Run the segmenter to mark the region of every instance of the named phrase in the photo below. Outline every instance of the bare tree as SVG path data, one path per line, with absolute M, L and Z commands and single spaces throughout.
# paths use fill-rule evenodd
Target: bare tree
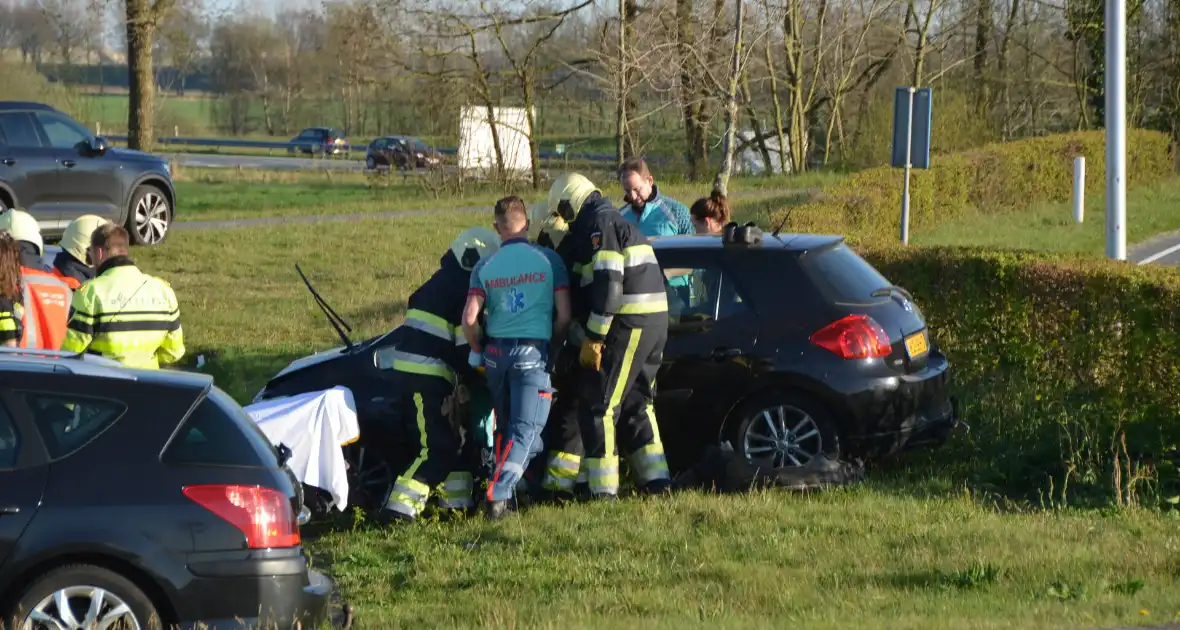
M 209 26 L 204 14 L 204 0 L 181 0 L 179 4 L 160 24 L 160 39 L 159 44 L 163 58 L 177 72 L 177 94 L 183 96 L 186 88 L 186 80 L 201 53 L 201 43 L 209 34 Z
M 713 190 L 724 196 L 727 195 L 728 182 L 732 172 L 738 109 L 738 89 L 740 78 L 743 72 L 743 54 L 744 0 L 735 0 L 735 22 L 731 60 L 726 97 L 724 149 L 722 165 L 714 181 Z

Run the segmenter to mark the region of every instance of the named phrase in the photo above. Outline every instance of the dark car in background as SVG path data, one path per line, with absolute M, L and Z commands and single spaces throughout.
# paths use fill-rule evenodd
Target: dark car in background
M 170 370 L 133 370 L 101 357 L 44 351 L 28 354 L 15 349 L 0 349 L 0 625 L 12 628 L 148 628 L 153 620 L 165 627 L 295 627 L 312 627 L 326 616 L 332 581 L 309 567 L 298 527 L 307 519 L 301 488 L 285 462 L 290 450 L 274 447 L 236 402 L 203 375 Z
M 752 244 L 716 236 L 688 236 L 651 239 L 660 265 L 670 276 L 688 275 L 695 290 L 685 293 L 668 286 L 671 321 L 654 403 L 671 472 L 683 471 L 700 461 L 709 445 L 728 442 L 751 463 L 777 468 L 803 466 L 818 456 L 878 458 L 923 445 L 940 445 L 958 423 L 957 403 L 950 395 L 951 367 L 910 294 L 888 280 L 836 236 L 801 234 L 766 235 Z M 356 503 L 379 501 L 390 479 L 384 463 L 367 445 L 391 394 L 382 373 L 397 345 L 396 331 L 355 344 L 340 332 L 346 346 L 298 359 L 271 379 L 254 400 L 293 395 L 343 385 L 354 391 L 362 438 L 347 449 Z
M 107 141 L 64 113 L 44 104 L 0 101 L 0 208 L 23 208 L 37 220 L 47 241 L 59 237 L 72 220 L 85 214 L 94 214 L 126 227 L 137 245 L 155 245 L 163 242 L 175 217 L 176 197 L 168 162 L 149 153 L 111 147 Z
M 298 135 L 291 139 L 288 154 L 309 154 L 315 156 L 336 156 L 340 155 L 347 156 L 350 152 L 350 145 L 342 130 L 332 127 L 315 127 L 302 130 Z
M 441 153 L 418 138 L 406 136 L 385 136 L 373 140 L 368 146 L 366 154 L 366 168 L 370 170 L 383 166 L 405 170 L 411 170 L 419 168 L 432 168 L 441 164 Z

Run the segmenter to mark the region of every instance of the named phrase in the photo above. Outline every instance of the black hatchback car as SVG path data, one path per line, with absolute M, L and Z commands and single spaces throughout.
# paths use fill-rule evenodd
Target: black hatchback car
M 819 454 L 876 458 L 919 446 L 943 443 L 958 422 L 956 405 L 950 394 L 950 366 L 908 291 L 888 281 L 837 236 L 769 234 L 752 244 L 726 243 L 721 236 L 683 236 L 651 240 L 658 259 L 668 277 L 686 276 L 685 290 L 668 287 L 671 322 L 654 404 L 671 471 L 684 470 L 699 461 L 708 445 L 727 441 L 750 461 L 772 467 L 802 466 Z M 367 430 L 379 430 L 379 418 L 390 395 L 381 370 L 398 337 L 391 333 L 354 344 L 341 333 L 347 345 L 297 360 L 270 380 L 255 400 L 291 395 L 345 385 L 354 392 L 363 437 Z M 388 469 L 362 440 L 349 447 L 346 455 L 353 469 L 352 501 L 363 506 L 378 501 L 390 481 Z
M 58 238 L 73 219 L 86 214 L 96 215 L 126 227 L 136 245 L 156 245 L 163 242 L 174 219 L 176 197 L 168 162 L 150 153 L 110 147 L 107 141 L 64 113 L 45 104 L 0 101 L 0 209 L 23 208 L 39 221 L 44 238 Z
M 300 542 L 302 492 L 282 460 L 287 451 L 273 447 L 241 408 L 205 375 L 162 370 L 130 370 L 96 356 L 40 352 L 36 356 L 0 349 L 0 620 L 15 628 L 56 628 L 239 627 L 239 623 L 260 623 L 264 627 L 292 627 L 297 620 L 309 628 L 324 617 L 333 583 L 310 568 Z
M 381 166 L 388 166 L 403 170 L 411 170 L 419 168 L 432 168 L 441 164 L 441 155 L 435 148 L 431 147 L 418 138 L 403 136 L 387 136 L 374 139 L 368 146 L 365 159 L 367 170 L 373 170 Z

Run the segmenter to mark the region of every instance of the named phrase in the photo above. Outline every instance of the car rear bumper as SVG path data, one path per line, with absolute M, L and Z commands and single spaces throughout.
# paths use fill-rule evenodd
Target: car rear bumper
M 193 554 L 187 565 L 194 578 L 181 593 L 183 609 L 176 612 L 184 621 L 179 624 L 181 628 L 201 628 L 211 630 L 250 628 L 292 628 L 299 622 L 304 628 L 317 626 L 325 619 L 334 583 L 327 576 L 310 568 L 300 549 Z

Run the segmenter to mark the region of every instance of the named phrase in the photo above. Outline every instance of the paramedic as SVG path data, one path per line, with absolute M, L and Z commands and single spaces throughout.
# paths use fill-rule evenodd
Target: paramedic
M 401 340 L 390 354 L 391 371 L 396 392 L 395 413 L 413 427 L 414 459 L 398 476 L 382 511 L 384 520 L 416 521 L 436 485 L 442 484 L 439 506 L 449 510 L 464 510 L 473 506 L 474 474 L 462 465 L 462 435 L 454 413 L 466 389 L 460 385 L 477 375 L 467 362 L 468 349 L 460 325 L 471 271 L 479 261 L 499 248 L 499 239 L 489 228 L 471 228 L 462 233 L 440 260 L 440 267 L 429 280 L 409 297 L 405 323 L 399 328 Z
M 0 232 L 7 232 L 19 243 L 23 288 L 23 307 L 24 313 L 23 332 L 19 347 L 52 350 L 60 350 L 66 337 L 72 293 L 68 285 L 54 275 L 51 268 L 42 262 L 43 243 L 39 225 L 35 218 L 22 210 L 10 209 L 0 212 Z
M 479 262 L 471 274 L 470 289 L 463 315 L 463 329 L 470 346 L 470 363 L 473 367 L 484 365 L 497 416 L 494 471 L 487 493 L 486 516 L 491 519 L 499 518 L 513 508 L 514 490 L 529 463 L 542 449 L 541 434 L 549 414 L 553 393 L 549 372 L 549 361 L 563 342 L 570 318 L 569 285 L 564 264 L 554 251 L 528 242 L 529 221 L 526 206 L 519 197 L 509 196 L 498 201 L 495 207 L 495 226 L 504 243 L 500 250 Z M 478 317 L 486 309 L 486 342 L 480 339 Z
M 174 364 L 184 356 L 185 350 L 177 298 L 171 286 L 164 280 L 145 274 L 136 267 L 129 256 L 129 235 L 125 228 L 109 223 L 93 231 L 88 254 L 97 266 L 97 276 L 73 294 L 69 326 L 62 349 L 71 352 L 90 352 L 116 360 L 130 368 L 157 369 L 163 364 Z

